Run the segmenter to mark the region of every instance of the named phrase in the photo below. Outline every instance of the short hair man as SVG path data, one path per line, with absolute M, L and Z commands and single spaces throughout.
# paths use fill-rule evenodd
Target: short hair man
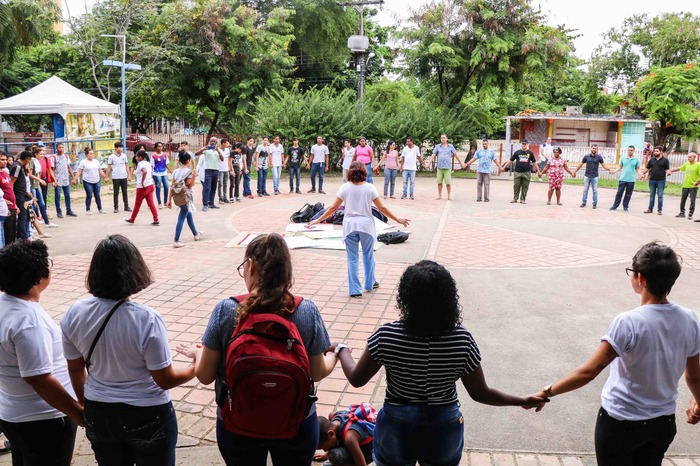
M 693 152 L 689 152 L 687 158 L 688 161 L 677 168 L 670 170 L 670 173 L 681 171 L 684 172 L 684 180 L 682 186 L 682 192 L 680 204 L 680 213 L 675 217 L 680 218 L 685 218 L 685 208 L 688 197 L 690 197 L 690 206 L 687 219 L 692 220 L 695 208 L 695 204 L 698 190 L 698 186 L 700 186 L 700 163 L 697 162 L 697 153 Z
M 406 137 L 406 144 L 402 150 L 400 157 L 399 172 L 401 172 L 404 180 L 403 187 L 403 193 L 401 199 L 406 199 L 408 194 L 410 194 L 410 199 L 414 201 L 414 192 L 417 164 L 420 160 L 421 165 L 425 165 L 423 159 L 420 153 L 419 147 L 414 144 L 414 139 L 411 137 Z M 410 191 L 408 188 L 410 184 Z
M 289 163 L 290 178 L 289 183 L 290 189 L 290 193 L 294 193 L 301 194 L 300 185 L 300 174 L 302 162 L 308 164 L 308 161 L 306 157 L 304 148 L 300 147 L 298 138 L 294 137 L 292 146 L 288 148 L 287 153 L 283 162 L 283 169 Z M 296 189 L 294 186 L 294 182 L 296 179 Z
M 484 202 L 489 202 L 491 165 L 494 163 L 500 168 L 493 150 L 489 148 L 489 142 L 487 139 L 483 139 L 482 144 L 482 148 L 476 151 L 472 159 L 462 165 L 462 170 L 478 160 L 477 167 L 477 202 L 481 202 L 483 197 Z
M 520 197 L 520 204 L 525 204 L 531 178 L 531 171 L 533 167 L 537 169 L 538 177 L 541 177 L 541 172 L 537 163 L 534 153 L 528 149 L 528 139 L 523 139 L 521 143 L 521 149 L 515 151 L 510 159 L 500 171 L 502 172 L 514 163 L 514 197 L 511 203 L 517 203 Z
M 316 192 L 315 185 L 315 179 L 317 173 L 318 175 L 318 184 L 319 188 L 318 191 L 321 195 L 326 193 L 323 190 L 323 186 L 324 170 L 326 173 L 329 169 L 329 149 L 323 142 L 323 138 L 320 134 L 316 140 L 316 144 L 311 147 L 310 152 L 310 157 L 309 162 L 311 167 L 310 174 L 312 188 L 308 192 L 312 193 Z
M 440 135 L 441 143 L 435 147 L 427 165 L 430 167 L 437 156 L 437 170 L 438 200 L 442 199 L 443 182 L 447 188 L 448 201 L 452 199 L 451 192 L 451 173 L 453 169 L 455 159 L 461 167 L 461 163 L 457 157 L 457 152 L 453 145 L 448 142 L 448 138 L 446 134 Z
M 584 184 L 581 208 L 585 208 L 587 203 L 589 187 L 592 187 L 593 195 L 593 209 L 597 209 L 598 195 L 599 164 L 609 172 L 613 171 L 605 164 L 604 158 L 598 153 L 598 146 L 594 143 L 590 148 L 590 153 L 584 156 L 580 163 L 574 171 L 574 177 L 580 168 L 585 164 L 586 168 L 584 178 Z
M 610 173 L 621 172 L 619 179 L 618 188 L 613 206 L 609 209 L 612 211 L 616 210 L 622 201 L 623 208 L 626 213 L 629 209 L 629 205 L 634 188 L 635 182 L 638 176 L 641 163 L 635 156 L 635 146 L 629 145 L 627 152 L 627 156 L 621 158 L 617 168 Z
M 119 213 L 119 195 L 121 190 L 124 212 L 131 212 L 128 200 L 128 158 L 124 151 L 124 145 L 120 142 L 114 142 L 114 153 L 108 157 L 106 174 L 108 178 L 112 174 L 113 188 L 113 197 L 114 213 Z
M 642 175 L 643 178 L 649 175 L 649 180 L 650 196 L 648 209 L 644 213 L 646 214 L 653 213 L 655 200 L 658 195 L 658 202 L 657 211 L 658 215 L 662 215 L 663 207 L 663 195 L 666 182 L 666 178 L 670 173 L 670 164 L 668 159 L 663 156 L 663 151 L 661 147 L 657 146 L 653 150 L 653 157 L 650 158 Z
M 195 153 L 196 156 L 203 155 L 203 159 L 199 162 L 204 164 L 203 166 L 205 178 L 202 195 L 203 207 L 202 211 L 207 211 L 208 208 L 215 209 L 220 208 L 213 203 L 217 192 L 219 166 L 220 162 L 224 160 L 223 152 L 221 148 L 217 146 L 219 140 L 215 137 L 211 137 L 208 145 L 203 147 Z

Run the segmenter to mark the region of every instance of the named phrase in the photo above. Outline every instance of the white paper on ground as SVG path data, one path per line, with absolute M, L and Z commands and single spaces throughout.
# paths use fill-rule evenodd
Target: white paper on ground
M 286 226 L 285 231 L 287 236 L 302 235 L 307 232 L 316 232 L 333 230 L 335 226 L 328 224 L 321 224 L 315 225 L 308 227 L 303 223 L 291 223 Z

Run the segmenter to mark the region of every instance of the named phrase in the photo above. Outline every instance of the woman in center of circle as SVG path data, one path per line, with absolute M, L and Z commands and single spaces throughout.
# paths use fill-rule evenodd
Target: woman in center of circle
M 218 448 L 227 466 L 266 466 L 269 452 L 274 466 L 310 466 L 318 444 L 319 426 L 315 403 L 311 403 L 295 437 L 290 439 L 255 438 L 234 433 L 226 429 L 222 416 L 223 404 L 227 403 L 226 366 L 226 352 L 236 324 L 252 314 L 274 313 L 287 319 L 296 325 L 309 360 L 310 374 L 314 382 L 322 380 L 332 372 L 337 362 L 337 356 L 332 352 L 326 353 L 330 346 L 329 336 L 319 311 L 311 300 L 302 299 L 298 305 L 290 291 L 293 283 L 291 256 L 286 241 L 278 234 L 273 233 L 258 236 L 250 242 L 246 249 L 243 261 L 237 269 L 244 281 L 249 294 L 240 302 L 235 299 L 225 299 L 215 306 L 202 339 L 201 357 L 197 358 L 196 376 L 203 385 L 216 381 L 217 405 L 216 431 Z
M 408 267 L 402 276 L 398 287 L 397 306 L 400 311 L 400 320 L 382 325 L 369 339 L 367 346 L 357 364 L 346 345 L 334 345 L 332 349 L 338 354 L 344 372 L 349 382 L 355 387 L 363 387 L 384 365 L 387 380 L 386 399 L 377 419 L 373 444 L 375 464 L 379 466 L 402 466 L 416 463 L 446 466 L 459 466 L 464 443 L 464 418 L 460 412 L 455 381 L 461 380 L 471 398 L 480 403 L 496 406 L 520 406 L 531 408 L 548 400 L 540 396 L 516 397 L 487 386 L 481 363 L 481 355 L 472 335 L 462 326 L 461 311 L 456 283 L 446 268 L 432 261 L 424 260 Z
M 338 191 L 336 199 L 321 217 L 308 224 L 315 225 L 331 217 L 344 202 L 345 204 L 343 223 L 343 237 L 345 242 L 348 265 L 348 283 L 350 297 L 357 298 L 362 297 L 362 287 L 359 275 L 359 246 L 362 245 L 365 284 L 363 289 L 367 292 L 379 287 L 379 283 L 375 279 L 374 241 L 376 240 L 376 231 L 375 218 L 372 213 L 373 202 L 383 214 L 405 227 L 409 226 L 410 220 L 396 217 L 381 201 L 376 187 L 372 184 L 367 182 L 368 172 L 363 162 L 356 161 L 351 164 L 347 174 L 348 183 L 344 183 Z
M 173 368 L 166 329 L 161 315 L 149 307 L 131 300 L 131 296 L 151 285 L 153 281 L 150 271 L 137 247 L 123 235 L 112 235 L 101 241 L 95 249 L 86 279 L 87 288 L 93 297 L 76 301 L 62 319 L 63 346 L 72 385 L 79 402 L 84 403 L 86 435 L 90 442 L 99 466 L 122 466 L 133 465 L 174 466 L 178 432 L 176 416 L 168 390 L 194 378 L 194 359 L 191 367 L 180 369 Z

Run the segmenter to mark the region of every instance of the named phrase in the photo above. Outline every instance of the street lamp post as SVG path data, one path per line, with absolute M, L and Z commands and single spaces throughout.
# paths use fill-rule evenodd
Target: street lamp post
M 121 137 L 123 146 L 126 151 L 126 94 L 125 73 L 126 69 L 137 70 L 141 69 L 141 65 L 130 63 L 126 63 L 126 35 L 114 35 L 102 34 L 101 37 L 107 37 L 116 38 L 121 40 L 122 59 L 121 62 L 112 60 L 103 60 L 103 66 L 112 66 L 119 67 L 121 71 Z

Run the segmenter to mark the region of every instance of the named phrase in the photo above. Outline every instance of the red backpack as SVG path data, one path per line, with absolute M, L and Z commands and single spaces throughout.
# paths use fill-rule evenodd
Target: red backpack
M 265 439 L 287 439 L 294 438 L 311 405 L 315 400 L 308 356 L 296 325 L 288 319 L 273 313 L 255 313 L 247 315 L 239 321 L 229 341 L 226 356 L 226 381 L 228 389 L 227 399 L 222 408 L 223 425 L 228 431 L 243 436 Z M 240 303 L 245 300 L 248 294 L 231 298 Z M 303 298 L 295 297 L 295 311 Z

